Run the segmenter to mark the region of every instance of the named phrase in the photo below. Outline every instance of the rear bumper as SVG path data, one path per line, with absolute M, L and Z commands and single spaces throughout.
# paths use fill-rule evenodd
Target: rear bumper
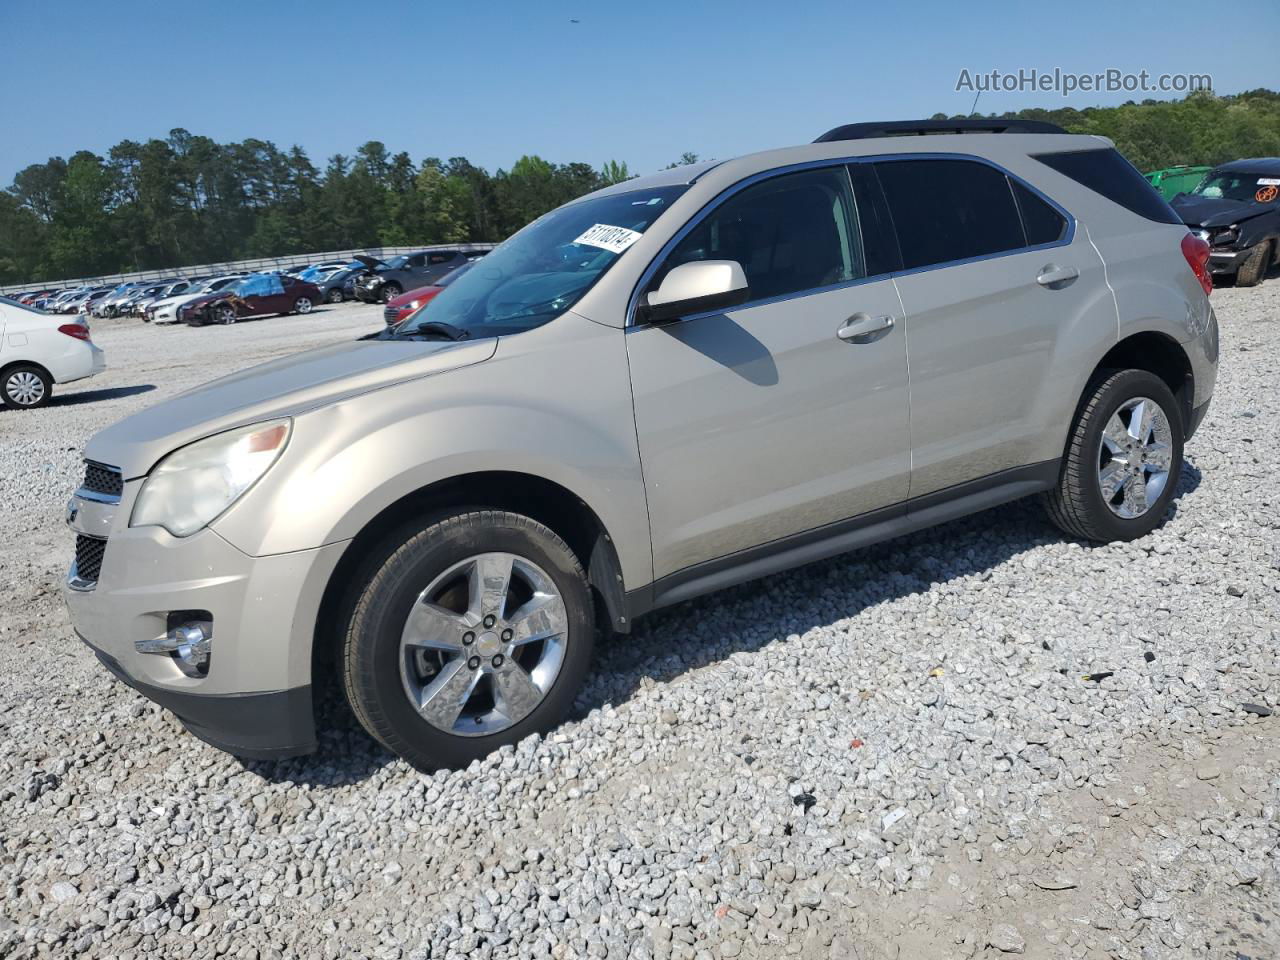
M 204 695 L 164 688 L 143 682 L 130 675 L 113 657 L 95 648 L 82 637 L 109 672 L 141 694 L 174 714 L 193 735 L 219 749 L 240 757 L 267 760 L 303 755 L 314 751 L 316 747 L 310 685 L 272 692 L 237 695 Z

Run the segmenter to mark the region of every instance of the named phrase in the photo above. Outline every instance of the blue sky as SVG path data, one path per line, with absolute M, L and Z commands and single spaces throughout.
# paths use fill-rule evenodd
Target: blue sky
M 123 138 L 163 137 L 177 125 L 221 141 L 253 137 L 303 146 L 316 164 L 374 138 L 413 157 L 462 155 L 492 171 L 532 152 L 555 162 L 625 160 L 635 173 L 649 173 L 688 151 L 715 158 L 809 140 L 838 123 L 968 111 L 974 95 L 954 90 L 960 70 L 1013 72 L 1024 68 L 1210 73 L 1220 94 L 1280 84 L 1280 63 L 1265 3 L 1219 16 L 1201 2 L 1026 4 L 898 3 L 617 0 L 332 3 L 327 0 L 218 0 L 214 3 L 136 0 L 0 0 L 0 185 L 25 165 L 86 148 L 101 153 Z M 1078 107 L 1124 102 L 1126 94 L 983 93 L 980 112 L 1064 103 Z

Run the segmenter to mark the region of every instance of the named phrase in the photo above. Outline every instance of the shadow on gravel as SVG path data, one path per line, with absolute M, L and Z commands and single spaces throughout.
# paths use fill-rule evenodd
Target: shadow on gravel
M 598 645 L 593 670 L 568 719 L 579 720 L 603 705 L 625 703 L 646 680 L 665 682 L 738 653 L 753 652 L 781 638 L 855 616 L 864 609 L 927 589 L 932 585 L 982 573 L 1036 547 L 1063 540 L 1063 534 L 1049 522 L 1036 498 L 1029 498 L 759 581 L 751 582 L 659 611 L 638 622 L 632 636 L 615 636 Z M 247 771 L 273 782 L 295 782 L 317 787 L 341 787 L 366 780 L 397 760 L 359 727 L 330 672 L 318 679 L 315 696 L 319 749 L 311 756 L 271 762 L 241 761 Z M 1175 519 L 1179 499 L 1199 487 L 1203 473 L 1188 459 L 1164 522 Z
M 133 386 L 110 388 L 83 391 L 71 394 L 56 394 L 49 399 L 49 406 L 66 406 L 104 401 L 137 395 L 155 390 L 155 385 L 145 384 Z

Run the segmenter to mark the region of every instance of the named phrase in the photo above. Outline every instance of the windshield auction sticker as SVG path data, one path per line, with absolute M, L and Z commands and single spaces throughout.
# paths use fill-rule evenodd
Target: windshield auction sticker
M 1257 179 L 1257 184 L 1261 186 L 1280 186 L 1280 178 L 1275 178 L 1263 177 Z
M 619 254 L 625 251 L 641 237 L 641 233 L 622 227 L 603 224 L 595 224 L 577 238 L 573 243 L 593 246 Z

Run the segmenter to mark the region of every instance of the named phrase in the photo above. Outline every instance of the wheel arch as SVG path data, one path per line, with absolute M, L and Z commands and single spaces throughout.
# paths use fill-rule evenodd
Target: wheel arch
M 1164 381 L 1177 401 L 1185 430 L 1191 424 L 1195 390 L 1194 370 L 1191 360 L 1183 346 L 1168 334 L 1151 330 L 1131 334 L 1113 345 L 1094 367 L 1086 383 L 1092 385 L 1100 371 L 1129 368 L 1146 370 Z M 1087 384 L 1083 393 L 1088 392 Z M 1087 398 L 1082 395 L 1082 402 Z
M 325 586 L 317 618 L 313 649 L 313 677 L 336 648 L 344 618 L 344 610 L 372 550 L 407 523 L 431 513 L 454 507 L 502 509 L 523 514 L 543 524 L 562 538 L 582 563 L 599 614 L 603 614 L 616 632 L 630 632 L 631 625 L 626 606 L 622 569 L 612 538 L 597 514 L 582 498 L 560 484 L 530 473 L 494 470 L 457 475 L 428 484 L 396 500 L 366 522 L 344 551 Z
M 26 359 L 17 359 L 0 363 L 0 377 L 4 376 L 13 369 L 19 367 L 33 367 L 44 373 L 53 384 L 58 382 L 48 367 L 34 360 Z

